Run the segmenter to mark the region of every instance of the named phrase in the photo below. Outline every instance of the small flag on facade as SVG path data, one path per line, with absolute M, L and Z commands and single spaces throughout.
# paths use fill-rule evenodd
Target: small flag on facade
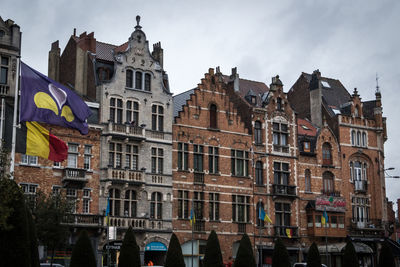
M 322 225 L 326 225 L 328 222 L 328 216 L 325 208 L 323 214 L 323 215 L 321 219 Z
M 266 213 L 262 207 L 260 205 L 259 212 L 259 219 L 265 221 L 263 222 L 268 221 L 266 222 L 272 223 L 272 221 L 268 215 Z
M 109 225 L 109 221 L 110 207 L 110 200 L 108 196 L 107 201 L 107 206 L 105 215 L 106 217 L 106 224 Z
M 292 238 L 292 229 L 288 228 L 286 228 L 286 235 L 289 237 L 287 238 Z
M 191 209 L 190 214 L 190 225 L 193 226 L 191 225 L 195 224 L 195 214 L 193 210 L 194 209 Z

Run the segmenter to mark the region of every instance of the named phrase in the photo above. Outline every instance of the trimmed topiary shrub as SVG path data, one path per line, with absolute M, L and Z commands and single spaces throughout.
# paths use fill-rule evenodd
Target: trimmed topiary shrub
M 256 265 L 255 259 L 253 255 L 253 249 L 249 238 L 247 234 L 244 234 L 240 242 L 239 248 L 234 263 L 233 267 L 255 267 Z
M 280 238 L 278 238 L 275 243 L 272 260 L 272 267 L 290 267 L 289 255 L 287 250 L 285 246 Z
M 132 228 L 133 227 L 129 227 L 126 233 L 121 247 L 118 267 L 139 267 L 141 266 L 140 255 L 140 249 L 136 242 L 136 241 Z
M 382 245 L 380 253 L 378 267 L 395 267 L 395 262 L 393 253 L 388 241 L 385 240 Z
M 76 243 L 73 248 L 70 264 L 70 267 L 96 267 L 96 261 L 92 246 L 86 230 L 83 230 L 80 234 L 80 235 Z
M 321 260 L 319 251 L 317 246 L 314 241 L 309 249 L 309 250 L 307 258 L 307 267 L 321 267 Z
M 223 262 L 220 246 L 217 234 L 214 230 L 212 230 L 208 238 L 206 246 L 204 261 L 204 267 L 224 267 Z
M 178 239 L 174 233 L 173 233 L 171 237 L 166 257 L 166 260 L 165 267 L 185 267 L 184 259 L 183 256 L 181 246 Z
M 343 259 L 343 267 L 359 267 L 359 264 L 358 259 L 354 246 L 351 241 L 348 241 L 345 247 Z

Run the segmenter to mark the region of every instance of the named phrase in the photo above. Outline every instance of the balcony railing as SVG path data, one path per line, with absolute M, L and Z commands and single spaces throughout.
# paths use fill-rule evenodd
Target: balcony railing
M 87 182 L 88 180 L 88 178 L 86 176 L 86 171 L 85 169 L 81 169 L 68 167 L 63 170 L 63 183 L 64 181 L 83 182 Z
M 279 237 L 288 238 L 293 238 L 298 237 L 298 227 L 290 226 L 274 226 L 274 230 L 275 236 Z M 288 233 L 289 231 L 290 235 L 289 237 Z
M 130 225 L 134 230 L 144 230 L 148 228 L 148 223 L 149 223 L 148 219 L 140 218 L 129 218 L 125 217 L 111 216 L 109 219 L 109 225 L 111 226 L 115 226 L 123 228 L 129 228 Z
M 104 134 L 107 135 L 117 135 L 129 137 L 133 137 L 139 139 L 145 139 L 143 127 L 139 127 L 129 124 L 119 124 L 111 122 L 109 122 L 106 129 L 104 129 Z
M 321 189 L 321 192 L 323 195 L 336 197 L 340 197 L 341 194 L 340 191 L 331 190 L 327 189 Z
M 351 229 L 364 230 L 369 230 L 373 231 L 376 230 L 382 230 L 384 229 L 384 225 L 381 219 L 368 219 L 361 220 L 359 219 L 358 221 L 351 218 L 350 219 L 350 223 Z
M 0 85 L 0 96 L 8 96 L 9 92 L 9 85 Z
M 245 223 L 239 223 L 237 224 L 238 228 L 237 232 L 240 233 L 247 233 L 246 229 L 246 225 L 248 224 Z
M 358 192 L 367 192 L 367 181 L 363 180 L 356 180 L 355 182 L 354 180 L 355 191 Z
M 84 227 L 88 227 L 92 226 L 95 227 L 99 226 L 99 227 L 103 226 L 103 220 L 104 216 L 100 215 L 84 214 L 69 214 L 64 217 L 63 222 L 64 223 L 70 225 L 80 226 Z
M 201 220 L 196 220 L 193 226 L 193 231 L 196 232 L 205 232 L 205 221 Z
M 204 173 L 200 172 L 194 172 L 194 183 L 197 184 L 204 184 Z
M 108 169 L 108 179 L 115 181 L 133 183 L 144 183 L 144 172 L 142 171 L 131 170 L 125 169 L 126 170 L 120 169 L 118 169 L 110 167 Z
M 287 185 L 277 184 L 273 184 L 273 194 L 276 195 L 284 196 L 295 197 L 296 195 L 296 186 Z

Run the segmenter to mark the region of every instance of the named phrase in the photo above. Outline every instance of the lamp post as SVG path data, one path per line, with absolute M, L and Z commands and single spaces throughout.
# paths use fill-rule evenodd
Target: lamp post
M 396 178 L 396 179 L 400 178 L 400 176 L 395 175 L 391 175 L 386 172 L 390 170 L 395 170 L 395 168 L 393 167 L 389 167 L 391 168 L 387 168 L 383 170 L 385 174 L 385 178 Z

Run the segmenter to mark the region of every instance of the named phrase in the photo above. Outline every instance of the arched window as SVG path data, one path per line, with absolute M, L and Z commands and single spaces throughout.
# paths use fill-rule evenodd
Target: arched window
M 211 104 L 210 107 L 210 112 L 209 110 L 210 118 L 210 128 L 216 129 L 217 127 L 217 106 L 215 104 Z
M 159 192 L 153 192 L 151 196 L 150 211 L 150 218 L 157 219 L 162 219 L 162 194 Z
M 354 172 L 354 167 L 353 162 L 350 162 L 349 166 L 350 164 L 350 180 L 353 181 L 354 179 L 353 170 Z
M 367 146 L 367 137 L 365 131 L 362 135 L 362 146 L 365 147 Z
M 257 204 L 257 222 L 256 222 L 258 227 L 264 227 L 264 220 L 262 219 L 260 219 L 260 214 L 264 209 L 264 205 L 260 200 Z
M 255 141 L 256 144 L 262 144 L 262 135 L 261 122 L 259 121 L 255 121 L 254 129 Z
M 367 189 L 367 181 L 368 179 L 367 175 L 368 171 L 367 170 L 368 166 L 367 163 L 360 161 L 356 160 L 358 161 L 351 161 L 350 163 L 350 167 L 351 181 L 354 182 L 356 192 L 357 191 L 366 191 Z
M 356 145 L 356 133 L 353 129 L 351 132 L 351 141 L 352 145 Z
M 131 88 L 133 87 L 133 71 L 131 70 L 126 70 L 126 87 Z
M 141 91 L 142 87 L 142 76 L 143 76 L 142 72 L 138 71 L 136 71 L 135 76 L 135 89 L 140 89 Z
M 113 216 L 120 216 L 121 204 L 121 197 L 120 190 L 118 189 L 113 188 L 109 190 L 110 206 L 110 215 Z
M 305 192 L 311 192 L 311 173 L 309 169 L 306 169 L 305 172 Z
M 360 131 L 357 131 L 357 146 L 360 146 L 361 144 L 361 135 Z
M 129 190 L 125 191 L 124 210 L 124 216 L 127 217 L 136 217 L 137 211 L 137 203 L 136 192 L 133 190 Z
M 329 195 L 334 192 L 334 178 L 333 174 L 329 172 L 325 172 L 324 174 L 323 172 L 323 191 L 324 193 Z
M 145 75 L 144 87 L 145 85 L 145 91 L 151 91 L 151 75 L 147 73 Z
M 332 158 L 331 145 L 328 143 L 324 143 L 322 147 L 323 164 L 324 165 L 332 165 Z
M 261 161 L 257 161 L 256 164 L 255 169 L 256 181 L 256 185 L 261 185 L 259 186 L 263 185 L 263 165 Z

